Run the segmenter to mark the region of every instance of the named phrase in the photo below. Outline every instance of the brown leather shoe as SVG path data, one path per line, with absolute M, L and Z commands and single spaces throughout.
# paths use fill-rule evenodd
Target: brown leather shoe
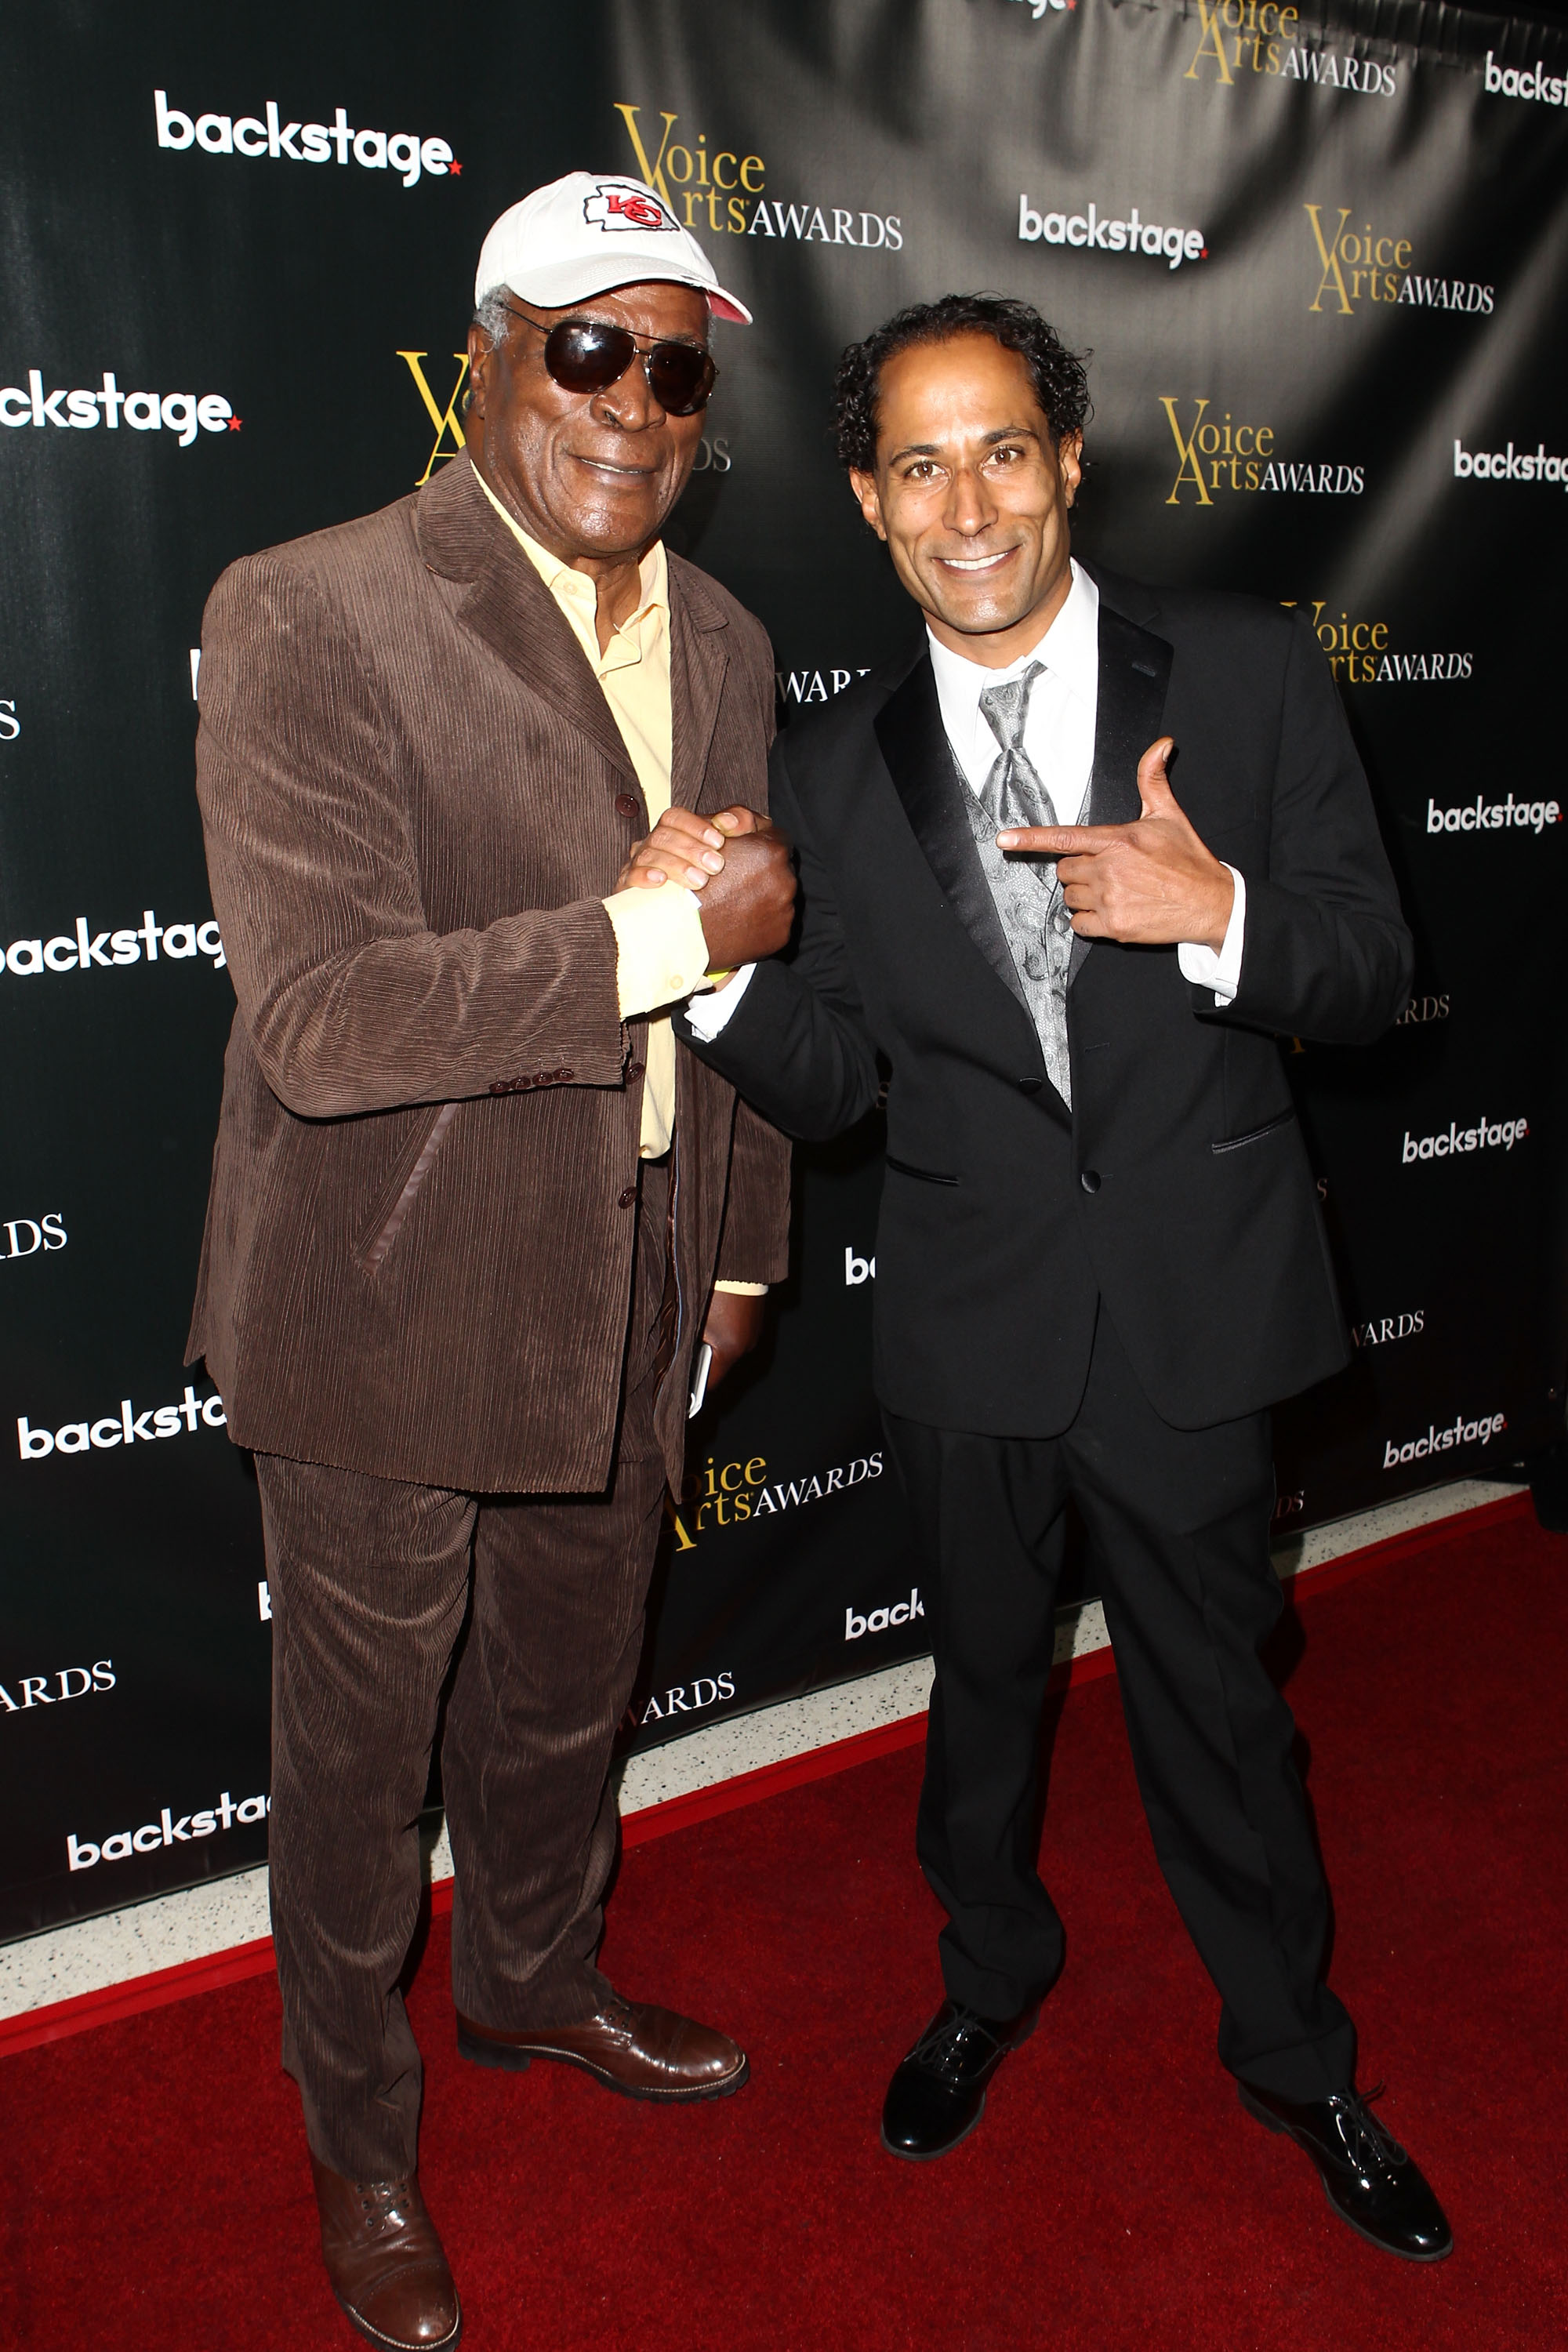
M 445 2352 L 458 2342 L 462 2326 L 459 2302 L 443 2249 L 424 2204 L 415 2174 L 395 2181 L 351 2182 L 324 2167 L 312 2154 L 311 2162 L 321 2227 L 322 2252 L 329 2277 L 340 2305 L 360 2333 L 386 2352 Z
M 627 2001 L 612 1992 L 595 2016 L 577 2025 L 516 2032 L 482 2026 L 458 2016 L 459 2054 L 479 2064 L 521 2071 L 536 2057 L 563 2062 L 579 2067 L 607 2086 L 631 2097 L 668 2103 L 709 2099 L 731 2094 L 744 2084 L 750 2072 L 746 2055 L 730 2037 L 661 2008 Z

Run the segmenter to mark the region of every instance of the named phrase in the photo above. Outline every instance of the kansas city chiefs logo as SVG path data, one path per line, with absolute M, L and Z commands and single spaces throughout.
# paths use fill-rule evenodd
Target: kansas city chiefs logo
M 584 221 L 607 231 L 634 230 L 646 231 L 678 230 L 679 225 L 654 196 L 643 189 L 623 184 L 600 183 L 595 193 L 584 200 Z

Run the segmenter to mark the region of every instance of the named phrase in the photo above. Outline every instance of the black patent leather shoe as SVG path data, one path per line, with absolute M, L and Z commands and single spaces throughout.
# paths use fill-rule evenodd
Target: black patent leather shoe
M 988 2020 L 964 2006 L 947 2001 L 893 2074 L 884 2104 L 881 2128 L 882 2146 L 891 2154 L 910 2161 L 931 2160 L 944 2155 L 978 2125 L 984 2109 L 988 2084 L 1007 2054 L 1029 2038 L 1039 2018 L 1037 2002 L 1011 2021 Z
M 1307 2104 L 1292 2104 L 1244 2083 L 1237 2083 L 1242 2106 L 1268 2130 L 1289 2136 L 1315 2164 L 1332 2208 L 1357 2231 L 1377 2246 L 1406 2260 L 1432 2263 L 1445 2259 L 1454 2247 L 1451 2230 L 1432 2189 L 1405 2150 L 1376 2122 L 1365 2100 L 1352 2088 Z

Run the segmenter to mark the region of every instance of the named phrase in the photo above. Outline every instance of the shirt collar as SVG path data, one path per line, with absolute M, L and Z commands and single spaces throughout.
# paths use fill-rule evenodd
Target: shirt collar
M 928 632 L 931 656 L 943 705 L 971 704 L 977 710 L 980 695 L 985 688 L 1014 678 L 1031 662 L 1040 660 L 1071 691 L 1094 709 L 1098 701 L 1098 590 L 1092 579 L 1070 558 L 1072 583 L 1063 604 L 1041 639 L 1005 668 L 994 670 L 953 652 Z
M 592 577 L 573 568 L 527 532 L 496 495 L 476 467 L 473 477 L 489 502 L 500 515 L 556 600 L 574 606 L 592 625 L 596 605 L 596 591 Z M 663 541 L 657 540 L 639 562 L 639 603 L 637 611 L 619 625 L 616 635 L 632 635 L 652 610 L 668 611 L 667 555 Z

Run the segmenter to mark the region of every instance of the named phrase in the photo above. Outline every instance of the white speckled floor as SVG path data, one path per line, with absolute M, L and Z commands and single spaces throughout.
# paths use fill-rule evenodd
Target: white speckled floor
M 269 1933 L 265 1869 L 258 1868 L 0 1948 L 0 2017 L 8 2017 L 230 1948 Z M 817 1693 L 717 1723 L 628 1760 L 623 1772 L 621 1803 L 624 1815 L 924 1711 L 929 1689 L 930 1660 L 922 1657 Z M 1491 1482 L 1457 1482 L 1279 1540 L 1273 1557 L 1281 1578 L 1292 1577 L 1395 1534 L 1427 1525 L 1519 1490 Z M 1102 1608 L 1093 1601 L 1061 1613 L 1057 1634 L 1058 1661 L 1101 1649 L 1108 1641 Z M 429 1856 L 432 1879 L 450 1876 L 452 1867 L 444 1828 Z

